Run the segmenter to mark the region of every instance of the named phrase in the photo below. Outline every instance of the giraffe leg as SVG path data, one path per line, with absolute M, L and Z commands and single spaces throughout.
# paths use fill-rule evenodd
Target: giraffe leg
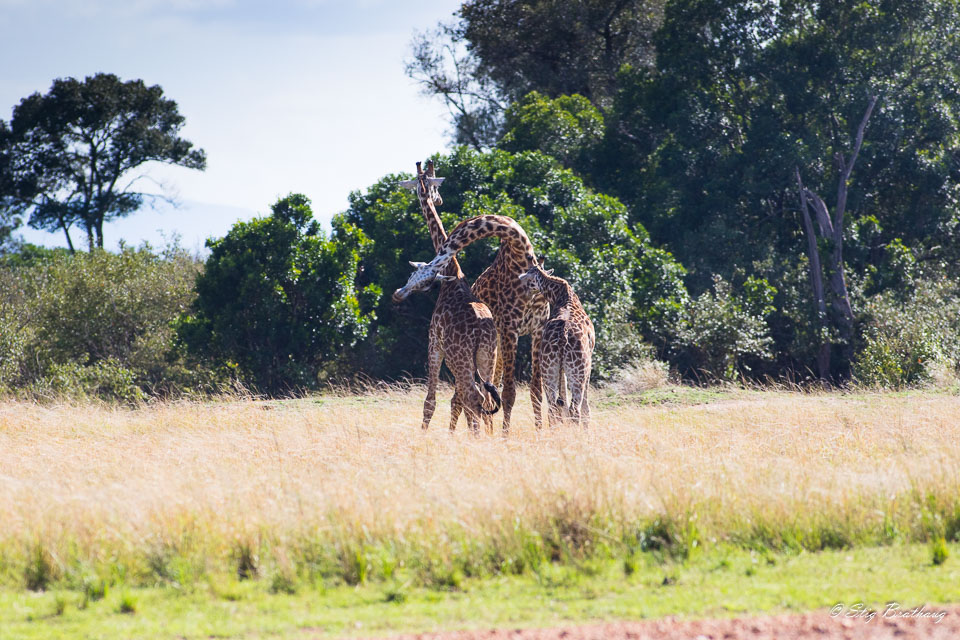
M 573 375 L 570 381 L 570 419 L 576 426 L 586 426 L 583 420 L 590 417 L 590 409 L 587 405 L 587 381 L 582 378 L 582 374 Z
M 560 404 L 565 406 L 567 401 L 566 397 L 567 391 L 567 387 L 569 383 L 566 373 L 562 369 L 561 371 L 559 385 L 559 396 Z
M 542 399 L 543 395 L 541 355 L 542 331 L 534 330 L 531 336 L 532 345 L 531 346 L 531 370 L 530 393 L 536 429 L 542 429 Z
M 493 384 L 498 352 L 497 346 L 498 340 L 495 329 L 491 325 L 488 330 L 481 334 L 475 357 L 476 369 L 482 381 Z M 482 418 L 486 431 L 492 435 L 493 429 L 493 422 L 490 414 L 484 413 Z M 496 401 L 484 390 L 485 406 L 486 410 L 493 410 L 496 406 Z
M 436 393 L 439 377 L 440 368 L 443 360 L 443 354 L 434 340 L 431 335 L 428 359 L 427 395 L 424 403 L 422 429 L 427 430 L 436 407 Z
M 582 401 L 581 404 L 581 423 L 584 428 L 588 428 L 590 421 L 590 410 L 588 398 L 591 371 L 592 365 L 591 360 L 588 356 L 585 366 Z
M 512 409 L 516 398 L 515 377 L 514 369 L 518 336 L 513 332 L 502 337 L 501 342 L 503 365 L 503 390 L 501 395 L 503 414 L 503 432 L 505 436 L 509 431 Z
M 455 385 L 454 392 L 451 401 L 450 423 L 449 428 L 451 432 L 455 431 L 463 407 L 463 403 L 459 388 L 459 385 Z
M 481 418 L 484 425 L 485 432 L 489 435 L 492 435 L 494 430 L 492 417 L 487 414 L 482 414 Z
M 497 352 L 497 356 L 495 360 L 494 378 L 491 382 L 500 389 L 503 383 L 504 369 L 503 352 L 504 354 L 503 341 L 503 336 L 502 332 L 498 331 L 497 341 L 498 347 Z
M 590 427 L 590 410 L 588 398 L 589 386 L 588 382 L 584 387 L 584 388 L 581 406 L 581 426 L 585 429 Z
M 541 360 L 541 368 L 548 406 L 548 425 L 553 428 L 562 422 L 563 412 L 563 405 L 559 402 L 560 394 L 560 384 L 562 377 L 561 363 L 560 359 L 553 354 L 547 353 Z
M 459 362 L 454 371 L 456 382 L 456 388 L 455 395 L 459 397 L 471 432 L 475 435 L 479 435 L 479 425 L 483 400 L 483 396 L 478 390 L 474 378 L 475 372 L 472 357 L 469 361 Z
M 571 395 L 568 413 L 571 421 L 577 426 L 581 426 L 581 406 L 585 398 L 585 385 L 579 374 L 571 375 Z
M 568 344 L 568 349 L 564 355 L 564 367 L 569 379 L 571 397 L 569 407 L 569 415 L 572 422 L 578 426 L 582 426 L 582 407 L 586 401 L 586 394 L 589 381 L 588 361 L 583 351 L 583 345 L 573 342 Z M 589 407 L 585 412 L 589 417 Z

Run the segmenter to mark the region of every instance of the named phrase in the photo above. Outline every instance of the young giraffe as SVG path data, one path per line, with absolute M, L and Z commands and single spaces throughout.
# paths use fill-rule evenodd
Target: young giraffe
M 473 296 L 458 263 L 454 259 L 437 278 L 442 281 L 440 291 L 431 320 L 428 337 L 428 390 L 424 404 L 422 428 L 427 430 L 436 406 L 436 392 L 441 365 L 446 355 L 447 366 L 455 375 L 455 389 L 451 404 L 450 431 L 455 429 L 461 411 L 465 412 L 469 425 L 474 433 L 479 432 L 478 416 L 482 418 L 488 432 L 492 432 L 493 426 L 490 416 L 500 408 L 501 400 L 492 382 L 497 351 L 497 334 L 490 310 Z M 444 179 L 436 178 L 432 162 L 428 163 L 427 173 L 423 172 L 418 161 L 416 180 L 404 181 L 400 185 L 415 190 L 435 248 L 439 248 L 447 237 L 434 205 L 443 204 L 438 188 Z M 479 372 L 484 387 L 495 408 L 491 411 L 484 408 L 484 397 L 477 388 L 474 379 L 475 372 Z M 415 290 L 426 290 L 422 288 L 409 290 L 402 295 L 394 294 L 393 301 L 398 303 Z
M 429 285 L 455 257 L 457 253 L 476 241 L 495 236 L 501 240 L 500 247 L 492 263 L 475 282 L 472 289 L 474 295 L 488 305 L 493 314 L 499 338 L 499 357 L 497 361 L 497 383 L 502 379 L 503 432 L 508 432 L 516 394 L 514 369 L 518 337 L 530 334 L 532 341 L 532 373 L 530 390 L 536 426 L 539 430 L 542 424 L 541 411 L 542 390 L 540 377 L 539 356 L 542 328 L 549 315 L 549 307 L 545 297 L 525 287 L 518 277 L 538 262 L 526 232 L 512 218 L 496 215 L 482 215 L 462 221 L 450 234 L 430 263 L 417 266 L 404 288 Z
M 570 388 L 570 403 L 568 415 L 577 425 L 588 426 L 590 413 L 587 396 L 595 338 L 594 327 L 569 283 L 564 279 L 552 276 L 552 270 L 544 271 L 541 266 L 535 265 L 519 278 L 532 290 L 540 292 L 550 302 L 550 317 L 544 326 L 540 348 L 540 361 L 541 373 L 549 406 L 548 413 L 550 426 L 561 421 L 562 403 L 562 376 L 565 376 Z

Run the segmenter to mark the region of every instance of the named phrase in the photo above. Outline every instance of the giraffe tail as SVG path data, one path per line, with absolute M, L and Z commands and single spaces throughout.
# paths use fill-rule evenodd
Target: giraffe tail
M 493 410 L 488 410 L 482 407 L 480 409 L 483 414 L 488 415 L 492 415 L 498 412 L 501 407 L 501 398 L 495 386 L 490 381 L 483 380 L 482 383 L 487 392 L 492 398 L 494 400 L 495 406 Z

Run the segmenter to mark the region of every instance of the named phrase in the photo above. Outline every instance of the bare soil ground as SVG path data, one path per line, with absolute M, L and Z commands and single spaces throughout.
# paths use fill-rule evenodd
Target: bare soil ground
M 802 640 L 960 640 L 960 605 L 932 605 L 920 610 L 927 615 L 944 614 L 938 617 L 915 617 L 895 616 L 880 609 L 871 617 L 850 611 L 834 616 L 825 611 L 796 615 L 682 621 L 671 618 L 639 622 L 626 622 L 541 629 L 507 629 L 462 631 L 394 636 L 389 640 Z

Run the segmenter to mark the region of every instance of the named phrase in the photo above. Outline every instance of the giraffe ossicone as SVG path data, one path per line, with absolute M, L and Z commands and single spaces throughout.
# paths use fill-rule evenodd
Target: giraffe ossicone
M 425 180 L 428 188 L 439 188 L 445 180 L 445 177 L 426 177 Z M 417 191 L 419 180 L 413 179 L 409 180 L 403 180 L 398 183 L 401 187 L 406 188 L 413 191 Z

